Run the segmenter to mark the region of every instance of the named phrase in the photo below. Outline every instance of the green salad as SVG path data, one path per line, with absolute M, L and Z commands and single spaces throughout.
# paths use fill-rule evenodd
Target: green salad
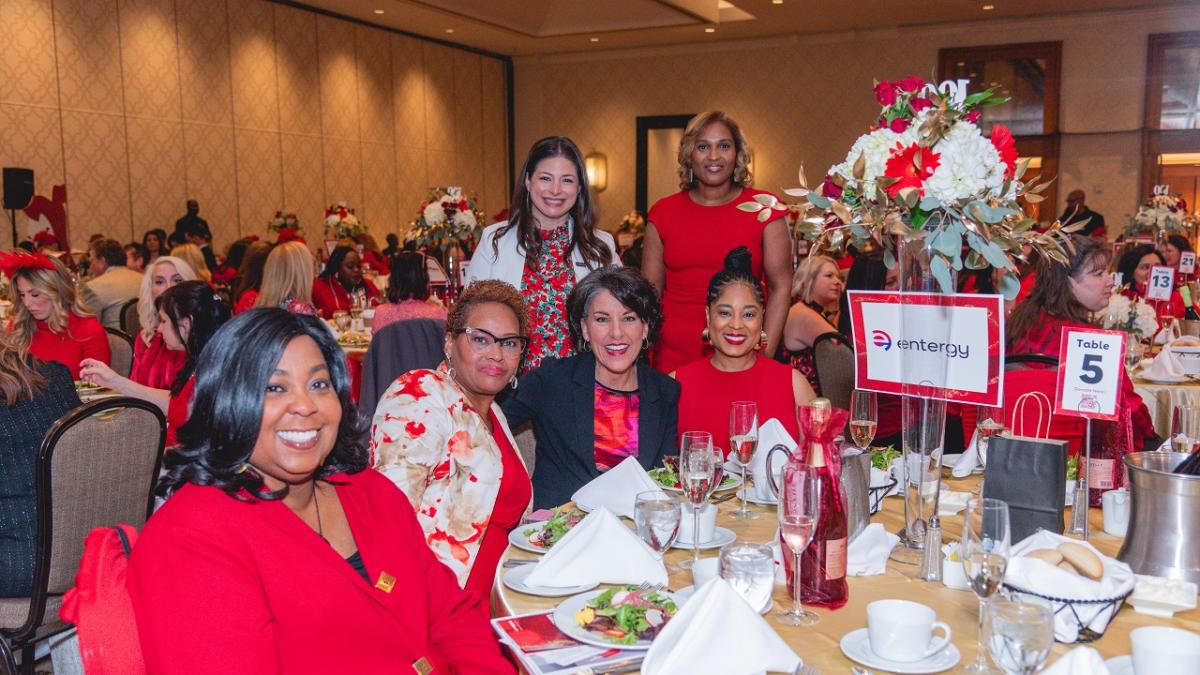
M 659 591 L 638 590 L 638 586 L 628 585 L 621 588 L 609 589 L 594 598 L 575 614 L 575 619 L 584 629 L 601 635 L 605 640 L 618 644 L 631 645 L 643 640 L 652 640 L 678 610 L 676 603 L 668 596 Z
M 522 532 L 528 539 L 531 545 L 541 548 L 548 549 L 558 542 L 568 531 L 582 520 L 585 515 L 582 511 L 574 508 L 558 507 L 553 510 L 553 516 L 540 527 L 527 529 Z
M 891 445 L 884 448 L 873 449 L 871 453 L 871 465 L 875 468 L 887 471 L 890 467 L 893 459 L 900 456 L 901 452 L 897 450 Z
M 1078 462 L 1078 456 L 1068 457 L 1067 462 L 1067 470 L 1066 477 L 1068 481 L 1073 481 L 1077 480 Z

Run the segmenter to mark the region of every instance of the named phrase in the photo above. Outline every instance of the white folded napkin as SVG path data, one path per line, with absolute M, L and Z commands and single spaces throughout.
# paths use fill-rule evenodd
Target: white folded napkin
M 1005 577 L 1005 584 L 1044 595 L 1069 600 L 1093 600 L 1113 598 L 1131 591 L 1138 581 L 1129 565 L 1104 555 L 1086 541 L 1068 538 L 1042 529 L 1013 546 Z M 1063 542 L 1071 542 L 1087 547 L 1101 559 L 1104 571 L 1101 580 L 1092 580 L 1035 558 L 1024 557 L 1024 553 L 1047 548 L 1054 549 Z M 1111 607 L 1076 604 L 1074 610 L 1080 620 L 1097 633 L 1102 633 L 1111 619 Z M 1055 636 L 1059 642 L 1074 643 L 1078 637 L 1078 626 L 1071 612 L 1063 611 L 1055 614 Z
M 1079 646 L 1066 653 L 1043 671 L 1041 671 L 1042 675 L 1108 675 L 1110 672 L 1100 654 L 1093 648 L 1085 646 Z
M 662 492 L 660 486 L 654 482 L 634 457 L 630 456 L 612 468 L 578 489 L 572 496 L 573 501 L 584 504 L 590 509 L 606 508 L 618 516 L 633 518 L 636 497 L 640 492 L 653 491 Z
M 800 662 L 800 658 L 756 611 L 724 580 L 718 577 L 708 582 L 694 594 L 654 640 L 642 664 L 642 672 L 646 675 L 745 675 L 767 671 L 792 673 Z
M 796 440 L 792 438 L 777 418 L 772 418 L 760 425 L 757 448 L 750 462 L 749 471 L 754 481 L 754 485 L 748 494 L 761 501 L 773 501 L 775 497 L 770 488 L 767 470 L 767 457 L 771 449 L 777 445 L 782 445 L 787 448 L 789 454 L 795 451 L 798 446 Z M 777 472 L 787 459 L 777 452 L 772 463 L 771 469 Z
M 967 502 L 971 498 L 971 493 L 963 491 L 954 491 L 943 487 L 940 492 L 938 506 L 938 515 L 942 517 L 954 515 L 965 509 Z
M 971 438 L 970 442 L 958 458 L 952 469 L 952 475 L 957 478 L 962 478 L 971 474 L 980 463 L 978 450 L 979 432 L 978 427 Z
M 652 549 L 605 507 L 599 507 L 576 525 L 535 565 L 525 580 L 526 585 L 558 588 L 597 583 L 622 584 L 648 582 L 665 585 L 668 581 L 667 570 Z
M 851 576 L 867 576 L 883 574 L 886 570 L 886 564 L 892 550 L 899 540 L 899 536 L 887 532 L 883 525 L 879 523 L 871 523 L 854 539 L 848 544 L 847 559 L 847 574 Z
M 1170 349 L 1162 349 L 1152 362 L 1150 366 L 1144 369 L 1141 374 L 1144 378 L 1156 380 L 1182 380 L 1186 373 L 1177 355 Z

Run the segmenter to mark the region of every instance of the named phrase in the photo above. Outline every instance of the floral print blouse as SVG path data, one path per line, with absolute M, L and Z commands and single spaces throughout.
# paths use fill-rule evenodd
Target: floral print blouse
M 503 475 L 502 455 L 483 417 L 471 407 L 443 364 L 436 370 L 417 369 L 400 376 L 383 394 L 373 418 L 371 447 L 374 467 L 394 482 L 409 497 L 432 551 L 456 574 L 460 587 L 465 585 L 491 518 Z M 500 407 L 493 404 L 491 410 L 512 447 L 517 447 Z
M 567 223 L 548 233 L 543 233 L 540 251 L 535 261 L 527 262 L 522 275 L 521 292 L 530 310 L 530 342 L 521 366 L 521 375 L 534 369 L 546 358 L 570 356 L 572 347 L 572 341 L 569 334 L 566 300 L 575 283 L 575 276 L 568 251 L 570 245 L 571 229 Z

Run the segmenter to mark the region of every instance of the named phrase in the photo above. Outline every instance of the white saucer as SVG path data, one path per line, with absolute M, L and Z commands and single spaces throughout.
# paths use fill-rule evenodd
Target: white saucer
M 503 576 L 503 584 L 511 589 L 524 594 L 546 597 L 555 597 L 570 596 L 596 588 L 599 583 L 566 587 L 555 587 L 531 586 L 526 584 L 525 580 L 536 565 L 530 564 L 520 566 L 507 571 Z
M 871 668 L 909 675 L 916 675 L 946 671 L 957 665 L 960 659 L 960 653 L 953 644 L 949 644 L 941 651 L 922 660 L 911 662 L 901 662 L 884 659 L 873 653 L 870 647 L 868 629 L 864 627 L 846 634 L 840 642 L 841 651 L 851 660 Z
M 1133 664 L 1131 655 L 1123 655 L 1110 658 L 1105 661 L 1105 665 L 1111 675 L 1134 675 Z
M 733 542 L 736 540 L 736 534 L 727 528 L 719 527 L 715 527 L 713 538 L 706 542 L 702 542 L 696 547 L 700 550 L 708 550 L 718 548 Z M 692 550 L 693 546 L 691 542 L 684 542 L 678 539 L 671 548 Z

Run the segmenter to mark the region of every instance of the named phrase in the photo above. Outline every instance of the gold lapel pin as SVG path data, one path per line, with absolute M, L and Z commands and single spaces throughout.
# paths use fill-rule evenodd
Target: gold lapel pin
M 385 571 L 381 571 L 378 579 L 374 587 L 386 593 L 390 593 L 394 587 L 396 582 L 396 577 Z
M 414 671 L 420 675 L 428 675 L 434 671 L 434 667 L 428 660 L 426 657 L 422 657 L 412 663 L 412 667 Z

